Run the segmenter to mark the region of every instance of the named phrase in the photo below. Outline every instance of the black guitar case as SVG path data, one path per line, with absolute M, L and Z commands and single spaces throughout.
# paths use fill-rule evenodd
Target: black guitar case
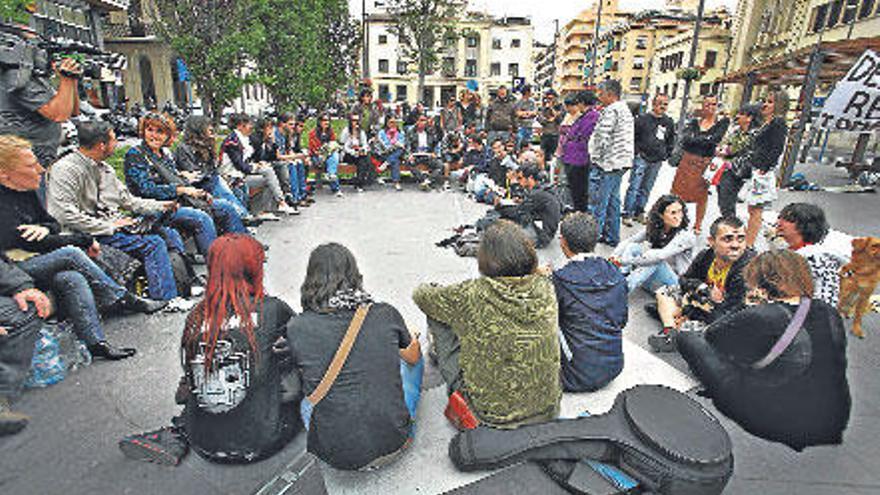
M 601 415 L 525 426 L 512 430 L 501 430 L 483 426 L 458 433 L 450 442 L 449 454 L 456 467 L 463 471 L 489 470 L 503 467 L 523 461 L 537 461 L 555 480 L 578 493 L 577 479 L 584 475 L 584 464 L 578 461 L 589 459 L 614 464 L 639 481 L 643 490 L 670 495 L 712 495 L 721 493 L 733 472 L 733 456 L 729 436 L 717 419 L 697 402 L 683 394 L 667 387 L 655 385 L 640 385 L 622 392 L 616 399 L 611 411 Z

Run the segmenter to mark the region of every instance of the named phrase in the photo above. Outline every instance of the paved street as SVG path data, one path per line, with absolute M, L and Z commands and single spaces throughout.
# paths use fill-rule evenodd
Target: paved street
M 117 363 L 100 362 L 78 371 L 55 387 L 28 392 L 18 403 L 19 409 L 32 415 L 31 425 L 21 434 L 0 439 L 0 491 L 3 495 L 172 494 L 253 494 L 304 449 L 304 434 L 275 457 L 251 466 L 217 466 L 190 454 L 179 467 L 171 468 L 129 461 L 116 449 L 116 441 L 126 434 L 162 426 L 178 411 L 172 398 L 180 372 L 178 350 L 183 314 L 117 318 L 106 325 L 111 341 L 138 347 L 137 357 Z M 378 186 L 364 194 L 349 193 L 341 199 L 324 195 L 299 217 L 260 227 L 259 237 L 269 244 L 267 288 L 299 309 L 299 291 L 310 249 L 323 242 L 338 241 L 351 248 L 358 259 L 367 290 L 379 299 L 394 303 L 408 320 L 419 324 L 421 317 L 409 296 L 414 286 L 425 281 L 453 282 L 477 275 L 475 261 L 435 247 L 433 243 L 449 235 L 449 228 L 476 220 L 485 209 L 458 193 L 422 193 L 409 186 L 402 194 Z M 813 448 L 798 454 L 782 446 L 757 439 L 722 418 L 732 438 L 736 460 L 734 476 L 725 494 L 880 494 L 880 375 L 880 319 L 875 313 L 866 318 L 866 340 L 849 338 L 849 380 L 854 403 L 843 446 Z M 425 390 L 419 409 L 418 435 L 411 451 L 394 465 L 372 473 L 342 473 L 323 465 L 322 469 L 330 494 L 433 494 L 458 489 L 455 493 L 555 493 L 553 485 L 533 483 L 543 475 L 526 466 L 497 473 L 456 473 L 445 451 L 454 432 L 441 414 L 446 402 L 442 386 Z M 648 297 L 641 292 L 630 299 L 630 321 L 625 331 L 626 365 L 623 374 L 604 390 L 594 394 L 566 394 L 562 415 L 573 416 L 586 409 L 595 414 L 608 409 L 617 393 L 638 383 L 661 383 L 687 392 L 696 385 L 678 355 L 656 355 L 647 350 L 646 337 L 658 328 L 640 309 Z M 854 236 L 880 232 L 880 194 L 784 193 L 780 205 L 797 200 L 823 205 L 833 226 Z M 803 167 L 810 181 L 844 181 L 843 171 L 823 167 Z M 555 243 L 541 253 L 543 261 L 559 265 L 563 257 Z M 668 190 L 672 171 L 667 169 L 662 174 L 655 191 Z M 436 372 L 428 368 L 427 386 L 438 385 Z M 713 205 L 708 221 L 718 214 Z

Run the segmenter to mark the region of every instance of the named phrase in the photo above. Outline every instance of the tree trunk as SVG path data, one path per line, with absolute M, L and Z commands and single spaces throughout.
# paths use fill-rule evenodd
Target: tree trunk
M 420 57 L 419 66 L 419 70 L 417 88 L 417 103 L 422 102 L 426 108 L 430 108 L 430 102 L 424 102 L 425 71 L 425 65 L 422 57 Z

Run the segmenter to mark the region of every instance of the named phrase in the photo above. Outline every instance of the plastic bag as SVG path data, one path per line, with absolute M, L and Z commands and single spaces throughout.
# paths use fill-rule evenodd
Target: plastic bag
M 92 360 L 91 354 L 86 347 L 64 324 L 56 325 L 44 325 L 40 331 L 40 336 L 35 344 L 29 375 L 24 384 L 26 388 L 44 388 L 64 380 L 68 373 L 76 370 L 77 368 L 91 364 Z

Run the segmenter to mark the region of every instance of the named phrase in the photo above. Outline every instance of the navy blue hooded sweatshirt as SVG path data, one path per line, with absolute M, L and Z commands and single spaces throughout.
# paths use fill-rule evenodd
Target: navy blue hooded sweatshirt
M 588 255 L 582 259 L 578 256 L 552 274 L 557 297 L 559 313 L 559 325 L 561 332 L 562 356 L 561 379 L 564 390 L 568 392 L 582 392 L 599 390 L 618 375 L 623 368 L 622 331 L 627 322 L 628 314 L 627 289 L 626 280 L 617 267 L 602 257 Z

